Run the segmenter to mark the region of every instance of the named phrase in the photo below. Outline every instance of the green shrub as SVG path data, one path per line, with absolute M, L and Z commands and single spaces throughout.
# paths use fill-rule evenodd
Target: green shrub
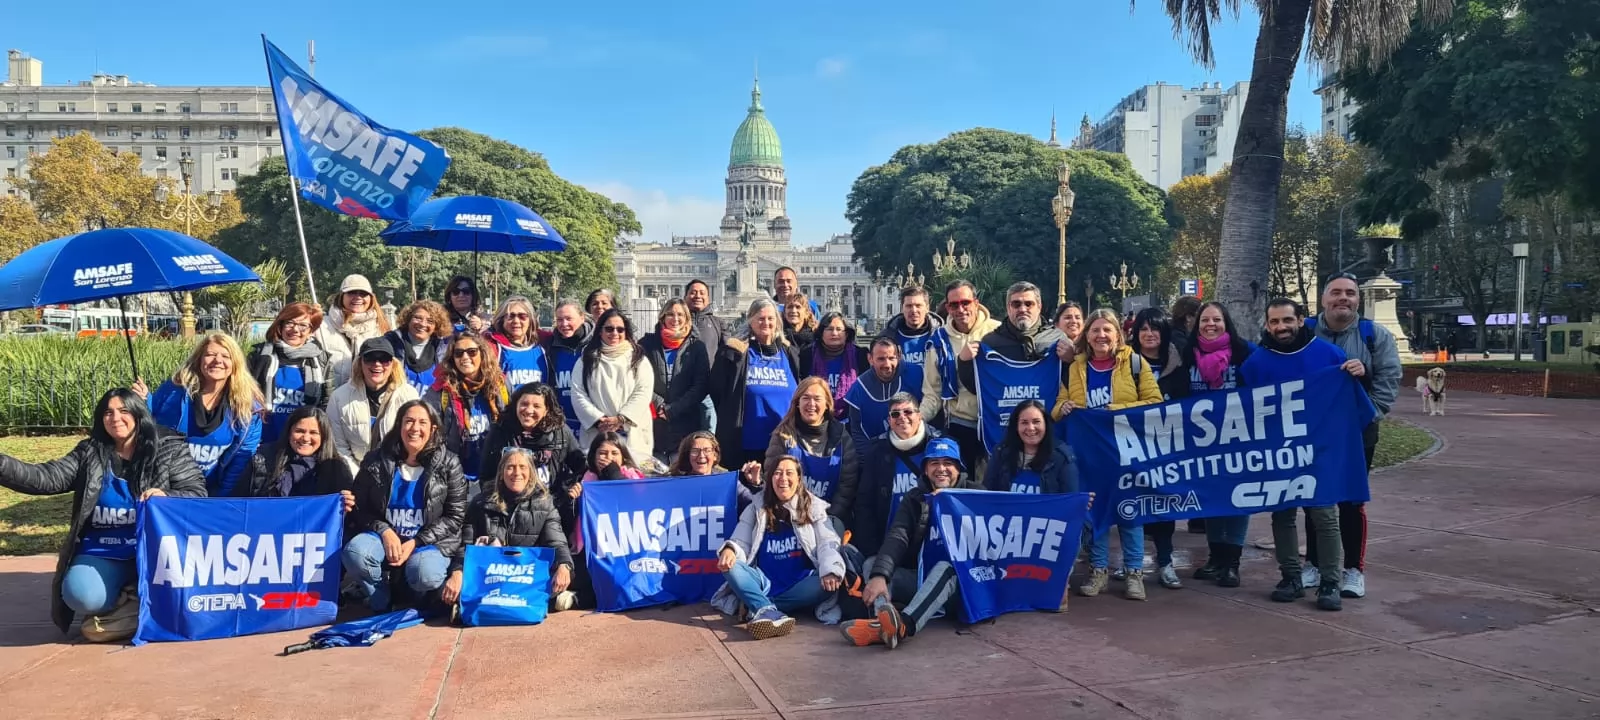
M 0 421 L 0 432 L 9 433 L 50 428 L 88 428 L 94 406 L 106 389 L 131 385 L 132 373 L 125 340 L 112 338 L 83 340 L 54 337 L 17 338 L 0 338 Z M 171 374 L 188 356 L 191 345 L 182 341 L 142 337 L 135 340 L 134 347 L 141 374 L 152 390 Z

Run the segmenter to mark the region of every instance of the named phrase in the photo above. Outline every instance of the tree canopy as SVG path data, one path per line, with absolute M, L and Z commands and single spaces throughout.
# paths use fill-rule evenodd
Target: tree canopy
M 855 252 L 868 271 L 903 272 L 908 261 L 917 264 L 920 273 L 932 275 L 931 258 L 953 235 L 961 250 L 1002 261 L 1020 276 L 1041 286 L 1047 302 L 1054 300 L 1057 277 L 1058 237 L 1049 202 L 1057 191 L 1057 170 L 1064 157 L 1072 169 L 1071 187 L 1076 193 L 1075 209 L 1068 228 L 1068 295 L 1082 300 L 1089 283 L 1103 291 L 1108 277 L 1123 262 L 1148 278 L 1167 252 L 1170 236 L 1163 192 L 1143 181 L 1122 154 L 1054 149 L 1030 136 L 1000 130 L 981 128 L 955 133 L 936 143 L 903 146 L 884 164 L 868 168 L 854 183 L 848 195 L 846 216 L 853 224 Z

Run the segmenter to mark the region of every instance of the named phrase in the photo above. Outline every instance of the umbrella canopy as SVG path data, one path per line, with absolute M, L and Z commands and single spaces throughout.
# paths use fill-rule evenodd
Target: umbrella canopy
M 311 634 L 310 641 L 286 647 L 282 654 L 290 655 L 309 650 L 339 647 L 359 647 L 370 646 L 400 630 L 420 624 L 424 618 L 416 609 L 405 609 L 334 625 Z
M 116 228 L 86 232 L 57 239 L 33 247 L 0 268 L 0 311 L 108 299 L 141 293 L 184 291 L 237 282 L 260 281 L 252 270 L 203 241 L 176 232 L 146 228 Z
M 421 247 L 442 251 L 462 251 L 519 254 L 538 252 L 563 252 L 567 246 L 566 240 L 546 221 L 535 212 L 515 202 L 486 196 L 457 196 L 432 200 L 423 204 L 406 220 L 393 223 L 380 234 L 389 246 Z

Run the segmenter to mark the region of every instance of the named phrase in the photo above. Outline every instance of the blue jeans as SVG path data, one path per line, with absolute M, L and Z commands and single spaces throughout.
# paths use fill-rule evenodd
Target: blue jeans
M 783 613 L 792 615 L 799 611 L 817 607 L 829 594 L 822 588 L 820 576 L 814 573 L 798 582 L 795 586 L 769 599 L 761 588 L 765 577 L 759 569 L 742 561 L 737 561 L 729 570 L 723 573 L 724 579 L 752 614 L 769 606 L 775 606 Z
M 1130 571 L 1142 570 L 1144 550 L 1144 530 L 1143 526 L 1131 527 L 1117 526 L 1123 557 L 1123 568 Z M 1093 569 L 1106 569 L 1109 564 L 1109 528 L 1096 532 L 1090 547 L 1090 564 Z
M 702 402 L 702 427 L 710 432 L 715 433 L 717 428 L 717 412 L 712 398 L 708 395 Z
M 77 555 L 71 562 L 63 578 L 61 590 L 62 601 L 77 614 L 88 615 L 101 615 L 113 608 L 123 588 L 135 580 L 137 565 L 133 560 L 116 560 L 92 555 Z
M 1237 516 L 1206 518 L 1206 533 L 1208 542 L 1242 546 L 1247 534 L 1250 516 L 1246 515 Z
M 365 592 L 371 609 L 385 611 L 389 605 L 389 589 L 383 578 L 386 556 L 381 537 L 374 532 L 364 532 L 351 539 L 344 548 L 341 554 L 345 572 L 359 583 Z M 418 593 L 424 593 L 441 588 L 448 576 L 450 560 L 433 545 L 416 547 L 403 566 L 406 581 L 410 588 Z

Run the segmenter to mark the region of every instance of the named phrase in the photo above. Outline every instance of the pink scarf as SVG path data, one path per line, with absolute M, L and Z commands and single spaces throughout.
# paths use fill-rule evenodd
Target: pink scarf
M 1222 385 L 1228 368 L 1231 362 L 1231 336 L 1224 331 L 1214 339 L 1209 340 L 1196 334 L 1196 365 L 1201 377 L 1211 389 L 1219 389 Z

